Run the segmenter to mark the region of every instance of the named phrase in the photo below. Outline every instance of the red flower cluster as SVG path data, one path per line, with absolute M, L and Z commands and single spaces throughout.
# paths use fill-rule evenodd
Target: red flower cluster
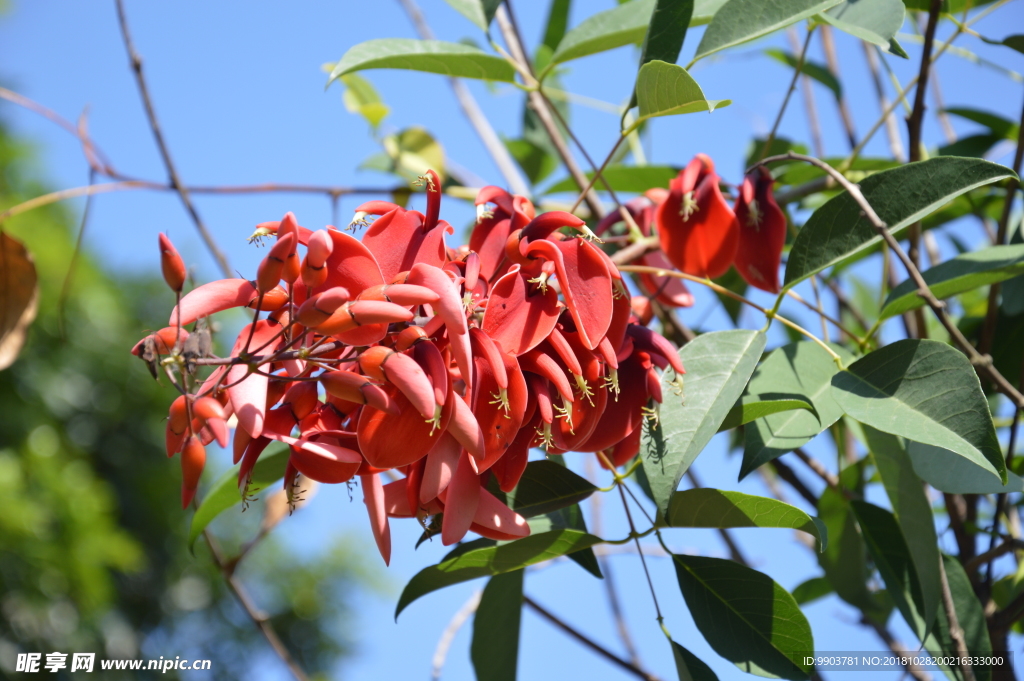
M 166 328 L 142 340 L 133 352 L 145 356 L 174 353 L 195 364 L 198 332 L 178 329 L 224 309 L 247 306 L 269 313 L 241 330 L 229 355 L 197 388 L 173 401 L 167 425 L 167 455 L 182 452 L 183 506 L 191 503 L 205 460 L 204 445 L 216 439 L 223 447 L 229 444 L 228 419 L 237 420 L 232 444 L 243 491 L 258 457 L 273 440 L 291 447 L 285 489 L 289 491 L 298 472 L 322 483 L 342 483 L 359 475 L 375 538 L 386 563 L 391 555 L 388 518 L 441 516 L 442 543 L 456 543 L 469 531 L 504 541 L 529 535 L 527 522 L 486 490 L 490 475 L 505 492 L 517 486 L 532 446 L 555 454 L 567 451 L 601 452 L 616 466 L 637 454 L 645 406 L 662 398 L 656 367 L 684 370 L 672 345 L 636 321 L 621 274 L 603 251 L 584 237 L 593 236 L 583 221 L 564 211 L 536 215 L 530 200 L 489 186 L 477 195 L 478 218 L 467 247 L 452 249 L 444 241 L 453 228 L 440 218 L 440 180 L 432 170 L 426 175 L 427 214 L 377 200 L 359 206 L 354 224 L 376 215 L 361 240 L 332 227 L 314 232 L 299 226 L 290 212 L 282 221 L 260 225 L 256 236 L 277 237 L 253 280 L 225 279 L 200 286 L 181 299 Z M 180 292 L 185 270 L 173 246 L 161 235 L 162 266 L 169 284 Z M 385 486 L 378 474 L 393 469 L 405 476 Z
M 647 254 L 638 264 L 669 269 L 673 266 L 683 272 L 699 277 L 715 278 L 725 274 L 732 264 L 751 286 L 776 294 L 780 289 L 778 273 L 786 234 L 786 218 L 772 194 L 773 178 L 766 168 L 759 166 L 743 179 L 734 208 L 730 208 L 720 189 L 720 179 L 710 158 L 699 153 L 671 182 L 669 190 L 651 189 L 644 196 L 625 204 L 645 236 L 650 235 L 652 224 L 656 225 L 662 251 Z M 689 307 L 694 300 L 680 279 L 644 274 L 640 278 L 650 295 L 666 306 Z M 598 228 L 599 235 L 619 218 L 612 213 Z

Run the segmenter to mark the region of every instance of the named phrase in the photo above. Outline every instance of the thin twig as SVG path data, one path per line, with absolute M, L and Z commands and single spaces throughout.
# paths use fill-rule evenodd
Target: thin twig
M 839 490 L 839 479 L 815 459 L 807 454 L 803 449 L 799 447 L 793 450 L 795 455 L 809 468 L 824 481 L 831 489 Z
M 209 548 L 214 561 L 224 577 L 226 582 L 238 601 L 242 606 L 249 618 L 260 631 L 282 661 L 289 669 L 294 678 L 298 681 L 309 681 L 309 678 L 279 637 L 271 624 L 267 615 L 259 610 L 236 576 L 227 570 L 227 563 L 216 541 L 208 531 L 204 529 L 203 536 Z
M 659 681 L 657 677 L 616 655 L 600 644 L 583 634 L 536 602 L 528 596 L 524 595 L 523 600 L 524 604 L 546 619 L 551 623 L 590 649 L 629 673 L 645 681 Z
M 588 185 L 588 179 L 574 159 L 554 120 L 546 102 L 538 89 L 532 89 L 528 94 L 528 100 L 566 168 L 581 190 Z M 506 11 L 506 4 L 499 7 L 495 16 L 501 32 L 514 60 L 522 71 L 533 77 L 532 67 L 510 18 L 510 13 Z M 599 219 L 606 214 L 598 195 L 591 189 L 587 194 L 585 201 L 592 214 Z
M 457 633 L 469 618 L 478 608 L 482 595 L 482 590 L 476 590 L 454 615 L 440 637 L 432 659 L 431 679 L 435 681 L 439 680 L 451 645 Z
M 792 94 L 796 88 L 797 81 L 800 76 L 813 32 L 813 27 L 807 29 L 807 34 L 802 49 L 799 54 L 798 58 L 791 81 L 770 132 L 762 148 L 759 156 L 759 160 L 763 159 L 768 153 L 776 136 L 778 129 Z
M 224 277 L 232 277 L 232 270 L 227 259 L 216 243 L 193 204 L 187 188 L 181 181 L 165 140 L 152 101 L 144 74 L 142 58 L 135 49 L 130 33 L 122 0 L 115 0 L 120 28 L 124 44 L 128 54 L 138 89 L 144 105 L 149 123 L 169 177 L 171 185 L 175 187 L 200 236 L 219 267 Z
M 817 114 L 811 79 L 805 74 L 801 74 L 800 81 L 809 130 L 815 155 L 821 157 L 825 156 L 820 124 Z M 786 32 L 792 50 L 796 53 L 801 48 L 798 34 L 795 26 L 790 26 Z
M 989 293 L 986 315 L 979 344 L 979 351 L 983 353 L 990 351 L 996 323 L 998 310 L 998 298 L 1001 288 L 998 282 L 991 285 Z M 1007 244 L 1009 220 L 1017 190 L 1021 184 L 1017 178 L 1011 178 L 1007 181 L 1006 194 L 996 234 L 995 245 L 1002 245 Z M 1019 177 L 1024 159 L 1024 107 L 1022 108 L 1016 148 L 1013 164 L 1013 170 Z
M 457 101 L 463 113 L 471 124 L 504 178 L 512 193 L 527 196 L 531 195 L 530 189 L 511 155 L 480 108 L 476 100 L 463 82 L 453 77 L 448 79 Z M 415 0 L 398 0 L 413 24 L 420 37 L 425 40 L 433 40 L 435 36 Z
M 795 473 L 789 466 L 779 459 L 774 459 L 769 464 L 780 478 L 786 482 L 806 501 L 813 507 L 816 508 L 818 503 L 818 498 Z
M 834 45 L 831 26 L 824 24 L 819 27 L 823 50 L 825 54 L 828 70 L 836 79 L 840 80 L 839 64 Z M 841 95 L 837 101 L 841 121 L 851 149 L 857 145 L 856 134 L 853 122 L 845 96 Z
M 981 566 L 992 561 L 1001 556 L 1014 551 L 1024 550 L 1024 540 L 1018 539 L 1009 539 L 1003 543 L 973 558 L 964 565 L 965 572 L 970 576 L 977 572 Z
M 975 681 L 975 676 L 970 661 L 963 630 L 960 626 L 946 572 L 943 561 L 939 560 L 940 579 L 943 607 L 948 620 L 949 635 L 953 642 L 956 654 L 959 659 L 959 666 L 966 681 Z
M 894 159 L 901 163 L 906 163 L 906 158 L 897 121 L 890 108 L 890 102 L 886 93 L 879 69 L 879 60 L 873 45 L 862 41 L 862 45 L 878 100 L 880 109 L 884 112 L 889 111 L 884 120 L 890 151 Z M 857 149 L 856 143 L 853 148 Z
M 74 248 L 61 288 L 58 301 L 58 326 L 61 338 L 66 338 L 65 329 L 66 305 L 68 298 L 71 283 L 82 248 L 92 206 L 92 195 L 90 194 L 86 199 Z M 89 177 L 90 186 L 95 182 L 96 169 L 90 168 Z

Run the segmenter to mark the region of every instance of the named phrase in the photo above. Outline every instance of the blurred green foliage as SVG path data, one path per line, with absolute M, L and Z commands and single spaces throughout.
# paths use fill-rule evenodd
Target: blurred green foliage
M 160 279 L 130 279 L 104 272 L 88 253 L 79 255 L 62 305 L 61 291 L 74 251 L 73 220 L 68 209 L 50 205 L 5 222 L 1 228 L 24 243 L 36 261 L 41 289 L 39 313 L 20 357 L 0 378 L 0 671 L 13 671 L 17 652 L 96 652 L 98 659 L 173 656 L 213 660 L 215 679 L 251 678 L 255 669 L 275 670 L 272 651 L 229 591 L 203 545 L 191 557 L 185 543 L 189 513 L 180 511 L 178 459 L 168 460 L 163 451 L 163 420 L 174 393 L 166 380 L 156 383 L 129 350 L 147 329 L 159 328 L 172 299 Z M 323 546 L 310 558 L 298 557 L 270 535 L 243 561 L 238 574 L 307 672 L 327 673 L 352 649 L 350 595 L 373 580 L 358 561 L 364 551 Z M 34 155 L 0 128 L 0 211 L 49 190 L 30 175 Z M 229 554 L 255 533 L 262 507 L 256 503 L 238 528 L 237 516 L 218 525 L 235 529 L 222 542 Z

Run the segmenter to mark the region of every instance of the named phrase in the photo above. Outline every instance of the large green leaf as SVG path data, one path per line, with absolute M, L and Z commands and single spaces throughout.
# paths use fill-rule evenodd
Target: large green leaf
M 910 627 L 922 642 L 926 636 L 931 624 L 925 617 L 926 609 L 917 573 L 903 534 L 893 514 L 882 508 L 860 500 L 851 500 L 851 505 L 862 531 L 863 536 L 874 563 L 882 577 L 889 595 Z M 933 593 L 936 600 L 931 606 L 932 617 L 937 609 L 939 591 Z
M 829 354 L 815 343 L 803 341 L 789 344 L 775 350 L 761 363 L 750 382 L 744 399 L 769 400 L 798 399 L 811 403 L 813 411 L 795 410 L 756 419 L 744 429 L 745 444 L 739 479 L 743 478 L 758 467 L 806 443 L 841 417 L 842 410 L 832 397 L 830 383 L 838 368 Z M 840 346 L 832 343 L 831 348 L 846 362 L 852 359 L 852 355 Z
M 474 619 L 470 654 L 477 679 L 492 681 L 516 681 L 523 593 L 524 569 L 492 576 L 483 591 Z
M 872 174 L 859 184 L 867 201 L 893 234 L 931 213 L 958 196 L 975 188 L 1015 175 L 1010 169 L 984 160 L 953 157 L 939 157 Z M 843 192 L 830 200 L 812 214 L 793 243 L 786 268 L 785 288 L 789 288 L 806 278 L 828 267 L 856 257 L 882 240 L 850 194 Z
M 808 402 L 801 399 L 787 399 L 761 400 L 756 397 L 747 396 L 742 398 L 729 412 L 719 428 L 719 432 L 740 426 L 760 418 L 783 412 L 801 409 L 814 413 L 814 407 Z
M 424 595 L 448 586 L 484 576 L 491 576 L 516 570 L 596 545 L 604 540 L 587 533 L 569 529 L 561 529 L 536 534 L 511 542 L 495 546 L 471 550 L 424 569 L 415 575 L 404 588 L 396 608 L 396 618 L 411 603 Z
M 1024 491 L 1024 481 L 1011 471 L 1007 471 L 1008 480 L 1005 485 L 987 468 L 983 468 L 947 449 L 917 442 L 907 442 L 907 451 L 917 475 L 938 490 L 954 494 L 985 494 L 1012 493 Z
M 671 644 L 679 681 L 718 681 L 718 677 L 714 673 L 705 663 L 688 650 L 671 639 Z
M 728 560 L 706 557 L 673 554 L 673 560 L 682 593 L 696 625 L 714 650 L 744 671 L 764 676 L 792 679 L 806 679 L 811 667 L 804 664 L 804 656 L 814 649 L 811 628 L 792 596 L 765 574 Z
M 575 504 L 541 516 L 536 516 L 528 520 L 532 532 L 541 533 L 561 529 L 571 529 L 583 532 L 587 532 L 586 522 L 579 504 Z M 587 547 L 567 554 L 567 557 L 597 578 L 604 579 L 593 548 Z
M 210 488 L 192 518 L 189 532 L 188 545 L 192 546 L 203 531 L 219 514 L 243 501 L 238 486 L 238 472 L 236 468 L 232 468 L 218 479 Z M 257 494 L 279 480 L 283 479 L 291 451 L 287 447 L 264 451 L 252 471 L 250 483 L 247 490 L 249 495 Z
M 819 562 L 831 587 L 841 599 L 866 612 L 874 613 L 878 612 L 878 604 L 866 585 L 869 577 L 866 549 L 847 499 L 837 490 L 826 487 L 818 500 L 818 517 L 825 523 L 830 541 L 827 549 L 818 555 Z
M 905 15 L 905 6 L 902 0 L 847 0 L 823 13 L 821 18 L 841 30 L 861 39 L 887 49 L 903 24 Z
M 542 44 L 553 53 L 565 35 L 568 27 L 568 22 L 571 5 L 571 0 L 552 0 L 545 28 Z
M 368 69 L 390 68 L 421 71 L 457 77 L 462 77 L 497 81 L 514 82 L 515 69 L 505 60 L 468 45 L 443 41 L 388 38 L 370 40 L 356 45 L 348 50 L 330 74 L 329 83 L 345 74 Z
M 445 0 L 448 4 L 459 12 L 485 32 L 489 31 L 489 26 L 501 4 L 501 0 Z
M 801 73 L 817 81 L 832 91 L 837 100 L 842 99 L 842 88 L 838 79 L 822 64 L 806 60 L 801 66 Z M 799 63 L 798 58 L 791 53 L 777 48 L 764 49 L 764 53 L 777 61 L 795 69 Z M 772 151 L 769 155 L 775 154 Z
M 975 251 L 968 252 L 941 263 L 922 273 L 925 281 L 937 298 L 943 299 L 994 283 L 1003 281 L 1024 273 L 1024 243 L 994 246 Z M 889 292 L 880 317 L 885 319 L 922 306 L 926 302 L 918 295 L 916 285 L 912 279 L 907 279 Z
M 717 12 L 706 30 L 698 47 L 694 61 L 726 48 L 755 39 L 824 11 L 838 4 L 842 0 L 729 0 Z
M 667 517 L 669 527 L 733 528 L 742 527 L 787 528 L 800 530 L 814 536 L 823 551 L 828 542 L 827 529 L 820 520 L 789 504 L 770 498 L 708 488 L 697 488 L 673 493 Z
M 992 648 L 984 611 L 975 593 L 969 577 L 960 563 L 956 558 L 943 554 L 942 557 L 958 622 L 963 632 L 964 641 L 970 654 L 983 657 L 990 655 Z M 943 610 L 938 617 L 934 633 L 925 642 L 925 648 L 935 656 L 955 656 L 959 653 L 950 635 L 948 620 Z M 972 667 L 977 681 L 989 681 L 992 677 L 992 670 L 990 666 L 979 665 Z M 960 670 L 939 665 L 950 678 L 957 679 L 962 678 Z
M 672 166 L 609 166 L 602 171 L 602 178 L 617 192 L 642 193 L 652 188 L 667 188 L 670 181 L 678 175 L 680 169 Z M 549 187 L 545 193 L 550 194 L 562 192 L 579 193 L 579 188 L 572 177 L 568 177 Z M 604 182 L 597 182 L 594 187 L 597 191 L 604 190 Z M 588 171 L 587 175 L 591 180 L 594 175 L 593 171 Z
M 674 64 L 678 59 L 694 10 L 694 0 L 657 0 L 656 5 L 651 17 L 641 50 L 640 66 L 656 60 Z M 628 108 L 635 106 L 637 99 L 635 88 Z
M 551 460 L 540 460 L 528 463 L 517 487 L 506 495 L 508 506 L 525 518 L 546 514 L 577 503 L 589 497 L 598 488 L 563 465 Z
M 649 423 L 644 427 L 640 451 L 646 476 L 661 514 L 665 513 L 672 495 L 683 475 L 713 436 L 742 392 L 765 346 L 764 333 L 747 330 L 728 330 L 702 334 L 681 348 L 679 355 L 687 371 L 683 396 L 676 397 L 675 372 L 667 368 L 662 378 L 663 403 L 660 408 L 660 423 L 654 426 Z
M 630 44 L 636 44 L 644 39 L 650 19 L 656 4 L 656 0 L 634 0 L 632 2 L 592 15 L 565 34 L 552 57 L 551 66 L 571 60 Z
M 986 127 L 993 133 L 1005 139 L 1015 140 L 1018 136 L 1019 124 L 993 113 L 965 107 L 950 107 L 945 109 L 944 113 L 956 116 L 977 123 Z
M 940 555 L 932 510 L 920 479 L 914 472 L 911 460 L 905 448 L 905 442 L 900 438 L 864 425 L 862 429 L 878 473 L 886 490 L 896 520 L 912 560 L 921 591 L 924 622 L 930 625 L 934 620 L 940 600 L 941 590 L 939 568 Z
M 709 112 L 730 105 L 732 100 L 707 100 L 700 87 L 683 67 L 660 61 L 652 61 L 641 67 L 637 78 L 636 91 L 639 108 L 638 118 L 629 129 L 633 130 L 640 126 L 643 121 L 655 117 L 700 112 L 705 111 Z
M 1001 480 L 1007 482 L 1005 463 L 979 379 L 967 358 L 962 353 L 943 343 L 931 340 L 904 339 L 870 353 L 832 378 L 832 395 L 847 415 L 881 431 L 950 450 Z

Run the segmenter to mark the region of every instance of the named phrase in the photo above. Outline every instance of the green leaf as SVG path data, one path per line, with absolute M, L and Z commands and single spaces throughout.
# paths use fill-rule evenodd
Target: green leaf
M 837 100 L 842 99 L 842 87 L 837 78 L 829 71 L 827 67 L 813 61 L 805 60 L 801 67 L 801 73 L 817 81 L 832 91 Z M 789 52 L 776 48 L 764 49 L 764 53 L 779 62 L 795 69 L 799 62 L 798 58 Z
M 695 0 L 657 0 L 655 8 L 651 16 L 641 51 L 640 66 L 655 60 L 673 64 L 677 61 L 693 14 Z M 628 108 L 635 106 L 638 99 L 635 87 Z
M 948 449 L 1005 482 L 1007 481 L 1005 463 L 979 379 L 967 358 L 962 353 L 943 343 L 931 340 L 903 339 L 872 352 L 832 378 L 832 395 L 845 413 L 864 424 L 914 441 Z
M 431 168 L 444 178 L 445 173 L 445 163 L 444 150 L 438 141 L 423 127 L 411 127 L 384 138 L 382 143 L 390 164 L 390 171 L 398 174 L 411 183 Z
M 376 129 L 390 111 L 389 107 L 383 103 L 376 90 L 369 81 L 356 74 L 352 73 L 340 77 L 346 87 L 342 95 L 344 105 L 349 112 L 361 115 L 365 118 L 372 128 Z
M 848 603 L 868 613 L 878 613 L 878 604 L 866 585 L 869 578 L 866 549 L 847 499 L 839 492 L 827 486 L 818 500 L 818 517 L 825 523 L 830 541 L 826 550 L 818 555 L 818 559 L 827 579 L 838 596 Z
M 242 496 L 238 489 L 238 468 L 232 468 L 218 479 L 211 487 L 194 514 L 191 521 L 188 539 L 188 546 L 192 547 L 205 528 L 222 512 L 242 502 Z M 286 447 L 263 452 L 253 469 L 248 490 L 249 494 L 256 494 L 284 477 L 290 450 Z
M 905 14 L 905 7 L 902 0 L 847 0 L 821 14 L 821 18 L 841 30 L 861 39 L 887 49 L 904 22 Z M 905 52 L 901 56 L 907 58 Z
M 921 592 L 923 607 L 922 613 L 924 621 L 929 627 L 933 621 L 940 602 L 941 586 L 939 570 L 940 557 L 932 510 L 920 479 L 915 473 L 904 443 L 900 438 L 864 425 L 862 429 L 878 473 L 882 480 L 892 507 L 892 511 L 910 555 Z
M 667 517 L 669 527 L 733 528 L 740 527 L 789 528 L 803 531 L 817 539 L 822 551 L 828 544 L 827 530 L 821 521 L 786 503 L 769 498 L 708 488 L 696 488 L 673 493 Z
M 696 0 L 690 25 L 690 27 L 705 25 L 710 23 L 717 12 L 728 0 Z
M 549 68 L 560 63 L 620 47 L 625 45 L 638 43 L 644 39 L 650 19 L 656 4 L 656 0 L 633 0 L 632 2 L 592 15 L 568 32 L 560 42 L 552 58 Z
M 991 132 L 1003 138 L 1013 140 L 1017 139 L 1019 127 L 1017 123 L 992 113 L 964 107 L 951 107 L 944 110 L 946 114 L 954 115 L 987 127 Z
M 542 45 L 546 46 L 553 53 L 565 35 L 567 29 L 571 3 L 571 0 L 552 0 L 545 29 Z
M 994 145 L 1002 141 L 1003 137 L 990 133 L 961 137 L 957 141 L 939 148 L 937 153 L 941 156 L 954 156 L 982 158 L 991 150 Z
M 545 148 L 525 138 L 504 141 L 506 147 L 532 184 L 539 184 L 560 166 L 558 159 Z
M 652 188 L 667 188 L 670 181 L 678 175 L 680 169 L 672 166 L 608 166 L 602 173 L 603 179 L 617 192 L 642 193 Z M 579 189 L 572 177 L 567 177 L 548 188 L 545 193 L 550 194 L 565 192 L 578 193 Z M 603 182 L 597 182 L 594 188 L 599 191 L 604 190 Z M 593 179 L 594 173 L 588 170 L 587 177 Z
M 1024 273 L 1024 243 L 989 247 L 976 251 L 968 252 L 939 264 L 922 273 L 925 281 L 937 298 L 943 299 L 994 283 L 1003 281 Z M 913 279 L 907 279 L 892 290 L 886 299 L 881 315 L 883 320 L 923 306 L 925 302 L 918 294 Z
M 597 491 L 597 487 L 564 466 L 551 460 L 541 460 L 529 462 L 516 488 L 507 494 L 507 505 L 525 518 L 547 514 L 582 501 Z
M 728 330 L 702 334 L 682 347 L 678 354 L 688 372 L 682 397 L 676 397 L 675 372 L 667 368 L 662 377 L 662 389 L 665 399 L 660 408 L 660 423 L 655 427 L 645 425 L 640 448 L 644 469 L 661 516 L 666 512 L 672 495 L 685 472 L 708 443 L 742 392 L 765 346 L 764 333 L 747 330 Z
M 759 366 L 747 388 L 745 398 L 761 400 L 797 399 L 811 403 L 814 411 L 794 410 L 757 419 L 744 429 L 745 442 L 743 458 L 739 475 L 741 480 L 758 467 L 806 443 L 841 417 L 842 410 L 832 397 L 830 383 L 838 368 L 829 354 L 815 343 L 805 341 L 792 343 L 774 350 Z M 838 344 L 829 345 L 846 362 L 852 359 L 852 355 Z
M 414 70 L 450 76 L 509 82 L 514 82 L 515 71 L 507 61 L 465 44 L 431 40 L 389 38 L 370 40 L 356 45 L 349 49 L 331 72 L 328 84 L 343 75 L 361 70 L 387 68 Z
M 940 491 L 956 494 L 986 494 L 1011 493 L 1024 491 L 1024 481 L 1011 471 L 1007 471 L 1008 481 L 1005 485 L 986 468 L 982 468 L 958 454 L 943 448 L 917 442 L 907 442 L 907 451 L 918 476 Z
M 886 589 L 907 623 L 920 640 L 924 639 L 931 625 L 924 617 L 925 610 L 921 589 L 917 574 L 902 532 L 894 516 L 883 508 L 858 500 L 851 500 L 851 505 L 862 531 L 868 550 L 886 585 Z
M 402 592 L 396 610 L 395 619 L 410 604 L 424 595 L 448 586 L 484 576 L 491 576 L 516 570 L 593 546 L 602 542 L 601 538 L 577 530 L 562 529 L 532 535 L 515 541 L 496 546 L 472 550 L 422 570 L 411 579 Z
M 939 157 L 872 174 L 861 182 L 861 191 L 868 202 L 894 235 L 955 198 L 975 188 L 1015 175 L 1010 169 L 984 160 L 953 157 Z M 793 243 L 786 269 L 785 288 L 789 288 L 806 278 L 828 267 L 854 258 L 882 240 L 853 199 L 844 191 L 830 200 L 812 214 Z
M 729 412 L 719 428 L 719 432 L 740 426 L 760 418 L 787 411 L 802 409 L 814 413 L 814 407 L 809 403 L 801 399 L 788 399 L 760 400 L 755 397 L 748 396 L 741 399 Z
M 791 593 L 798 605 L 804 605 L 824 597 L 830 594 L 834 591 L 829 581 L 826 577 L 820 576 L 806 580 L 793 589 Z
M 706 30 L 698 47 L 694 61 L 726 48 L 755 39 L 824 11 L 838 4 L 841 0 L 729 0 L 717 12 Z
M 485 679 L 489 681 L 516 681 L 523 593 L 524 569 L 492 576 L 484 589 L 474 617 L 470 654 L 477 679 Z
M 546 532 L 558 529 L 570 529 L 582 532 L 588 532 L 584 516 L 578 504 L 574 504 L 540 516 L 530 518 L 528 522 L 533 533 Z M 604 578 L 595 553 L 591 547 L 583 549 L 567 554 L 568 557 L 594 576 L 600 579 Z
M 501 0 L 445 0 L 449 5 L 455 9 L 485 32 L 489 32 L 489 26 L 501 4 Z
M 943 554 L 942 558 L 958 623 L 963 631 L 964 642 L 971 655 L 986 656 L 992 652 L 992 647 L 988 632 L 984 610 L 975 593 L 970 580 L 961 564 L 956 558 Z M 935 631 L 925 642 L 926 649 L 934 655 L 947 656 L 957 656 L 957 648 L 950 637 L 948 620 L 943 610 L 938 616 Z M 992 667 L 979 665 L 972 667 L 977 681 L 989 681 L 992 677 Z M 947 667 L 940 665 L 944 672 L 952 678 L 960 679 L 958 668 L 955 672 Z
M 705 557 L 673 554 L 673 560 L 682 593 L 695 623 L 707 641 L 718 654 L 736 664 L 741 670 L 758 675 L 788 679 L 806 679 L 811 667 L 804 664 L 804 655 L 814 650 L 811 628 L 792 596 L 767 575 L 728 560 Z
M 639 108 L 638 118 L 629 129 L 634 130 L 644 121 L 653 117 L 691 113 L 706 111 L 710 112 L 731 104 L 731 100 L 707 100 L 700 87 L 683 67 L 660 61 L 652 61 L 641 67 L 637 78 L 636 91 Z
M 671 644 L 679 681 L 718 681 L 718 677 L 714 673 L 705 663 L 681 645 L 672 640 Z

